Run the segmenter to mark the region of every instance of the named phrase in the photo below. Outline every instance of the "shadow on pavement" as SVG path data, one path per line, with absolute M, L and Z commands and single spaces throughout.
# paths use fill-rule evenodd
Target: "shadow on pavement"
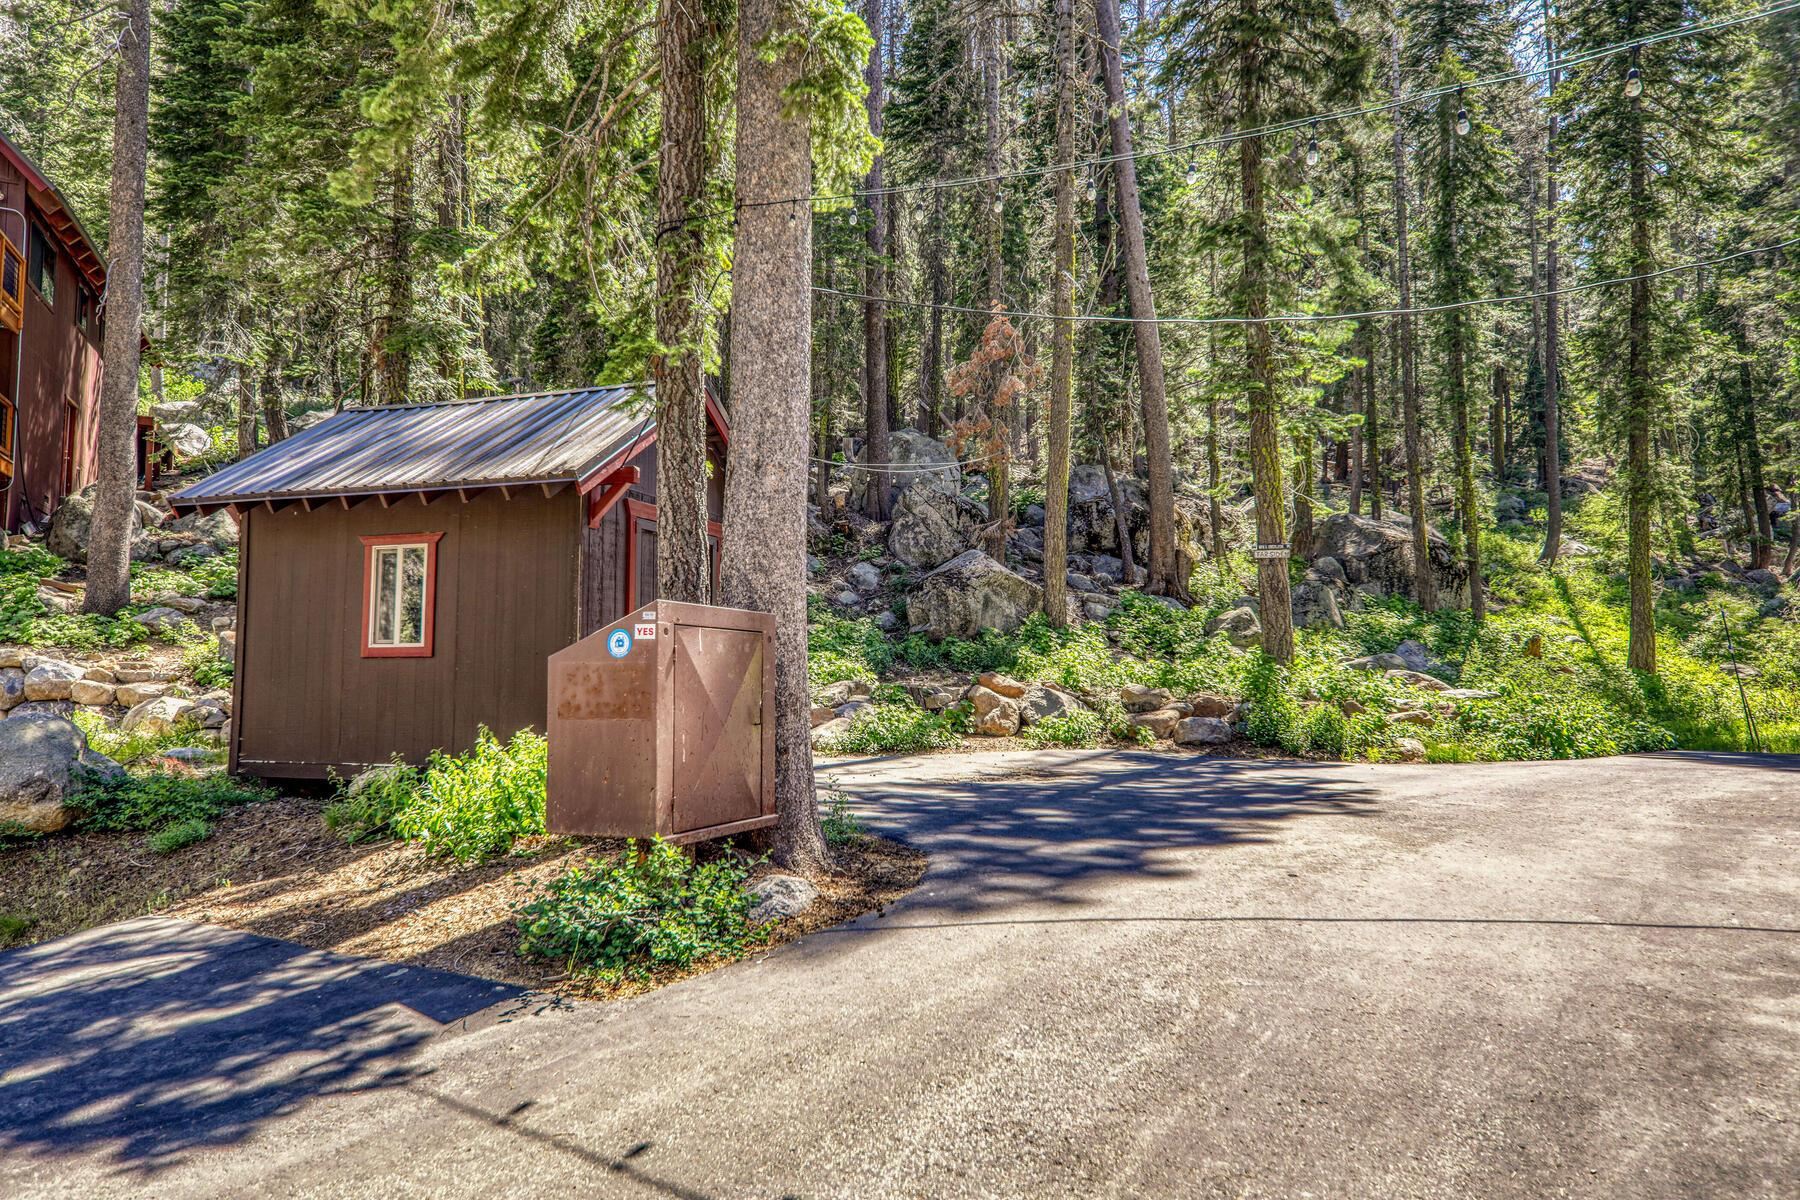
M 143 918 L 0 954 L 0 1156 L 110 1151 L 127 1172 L 150 1174 L 191 1150 L 234 1142 L 268 1119 L 319 1095 L 395 1086 L 420 1076 L 406 1059 L 441 1026 L 522 995 L 520 988 L 429 969 L 353 958 L 232 930 L 159 918 Z
M 924 887 L 904 902 L 913 911 L 925 906 L 976 915 L 1020 902 L 1081 904 L 1071 886 L 1099 876 L 1180 877 L 1189 871 L 1166 860 L 1171 850 L 1269 841 L 1279 823 L 1302 817 L 1358 818 L 1377 814 L 1374 789 L 1359 785 L 1340 765 L 1129 754 L 1110 756 L 1095 769 L 1076 775 L 991 775 L 964 781 L 883 779 L 846 785 L 860 802 L 859 810 L 872 830 L 927 847 L 933 861 Z M 821 766 L 821 781 L 830 781 L 831 768 Z

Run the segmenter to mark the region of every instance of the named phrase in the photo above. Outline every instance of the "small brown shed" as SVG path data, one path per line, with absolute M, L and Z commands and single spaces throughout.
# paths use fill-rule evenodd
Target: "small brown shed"
M 650 387 L 638 385 L 421 405 L 349 409 L 177 493 L 169 503 L 179 513 L 229 510 L 241 525 L 237 648 L 230 755 L 232 770 L 271 778 L 320 778 L 401 757 L 420 762 L 434 749 L 466 750 L 484 724 L 503 737 L 523 728 L 547 729 L 547 657 L 656 598 L 656 432 Z M 728 428 L 712 397 L 708 493 L 716 567 Z

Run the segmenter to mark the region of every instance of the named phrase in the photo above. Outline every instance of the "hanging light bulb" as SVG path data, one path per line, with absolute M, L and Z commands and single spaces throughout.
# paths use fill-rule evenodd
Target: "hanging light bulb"
M 1305 162 L 1308 167 L 1316 167 L 1320 158 L 1320 149 L 1317 137 L 1317 125 L 1316 120 L 1312 126 L 1308 144 L 1305 154 Z
M 1197 160 L 1190 159 L 1187 165 L 1185 175 L 1185 180 L 1188 186 L 1193 186 L 1197 182 L 1199 174 Z
M 1466 107 L 1459 107 L 1455 117 L 1454 129 L 1457 135 L 1464 136 L 1469 134 L 1471 127 L 1470 117 Z
M 1624 86 L 1624 93 L 1627 98 L 1636 98 L 1642 94 L 1643 88 L 1643 83 L 1639 67 L 1633 66 L 1627 70 Z
M 1095 201 L 1097 197 L 1097 186 L 1094 178 L 1091 176 L 1087 178 L 1085 185 L 1085 192 L 1086 198 L 1090 203 Z
M 1004 211 L 1004 202 L 1001 197 L 996 196 L 992 205 L 992 210 L 995 216 L 1003 215 Z

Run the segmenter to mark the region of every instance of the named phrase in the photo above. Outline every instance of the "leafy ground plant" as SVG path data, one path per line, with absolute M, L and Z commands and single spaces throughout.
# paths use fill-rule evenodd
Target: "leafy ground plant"
M 952 747 L 960 743 L 961 735 L 958 721 L 955 715 L 932 713 L 909 702 L 873 705 L 854 714 L 849 729 L 821 743 L 820 751 L 833 754 L 878 753 L 908 753 Z
M 465 754 L 452 756 L 438 751 L 430 757 L 415 799 L 394 814 L 389 824 L 400 837 L 419 842 L 427 852 L 469 864 L 510 850 L 517 838 L 545 833 L 546 807 L 547 744 L 543 736 L 524 729 L 502 745 L 486 727 L 481 727 L 475 746 Z
M 159 732 L 128 731 L 113 726 L 99 713 L 77 707 L 69 717 L 84 734 L 91 749 L 126 766 L 139 764 L 155 757 L 172 748 L 196 746 L 201 729 L 197 724 L 186 720 L 176 723 L 170 730 Z
M 258 785 L 246 784 L 220 773 L 202 774 L 180 771 L 150 771 L 142 773 L 104 773 L 82 770 L 66 801 L 83 829 L 122 832 L 152 831 L 151 848 L 161 854 L 204 839 L 210 833 L 212 824 L 229 809 L 250 802 L 271 798 L 274 793 Z
M 608 982 L 647 977 L 659 971 L 684 970 L 704 959 L 739 956 L 767 936 L 748 919 L 754 901 L 746 888 L 750 866 L 733 854 L 701 864 L 659 838 L 640 847 L 635 841 L 618 858 L 576 866 L 550 882 L 518 911 L 522 954 L 565 962 L 571 972 L 591 972 Z
M 400 813 L 418 801 L 422 783 L 421 772 L 397 758 L 389 764 L 361 773 L 347 784 L 340 783 L 340 798 L 325 808 L 325 824 L 350 844 L 392 839 L 397 836 L 393 825 Z

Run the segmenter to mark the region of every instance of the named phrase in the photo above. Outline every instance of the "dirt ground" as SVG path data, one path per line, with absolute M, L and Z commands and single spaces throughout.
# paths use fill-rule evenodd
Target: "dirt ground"
M 143 834 L 75 833 L 0 849 L 0 947 L 33 942 L 149 913 L 220 924 L 323 949 L 456 971 L 576 997 L 609 999 L 673 981 L 674 975 L 616 987 L 565 972 L 564 965 L 519 957 L 513 910 L 541 884 L 580 860 L 617 854 L 625 843 L 610 839 L 534 838 L 503 859 L 470 868 L 427 856 L 411 843 L 347 846 L 322 823 L 323 798 L 292 796 L 235 809 L 220 819 L 208 840 L 163 857 L 148 851 Z M 925 870 L 925 856 L 897 842 L 865 836 L 838 848 L 838 872 L 816 880 L 821 898 L 801 917 L 774 925 L 771 946 L 885 906 L 911 890 Z M 730 853 L 723 846 L 702 848 L 703 855 Z

